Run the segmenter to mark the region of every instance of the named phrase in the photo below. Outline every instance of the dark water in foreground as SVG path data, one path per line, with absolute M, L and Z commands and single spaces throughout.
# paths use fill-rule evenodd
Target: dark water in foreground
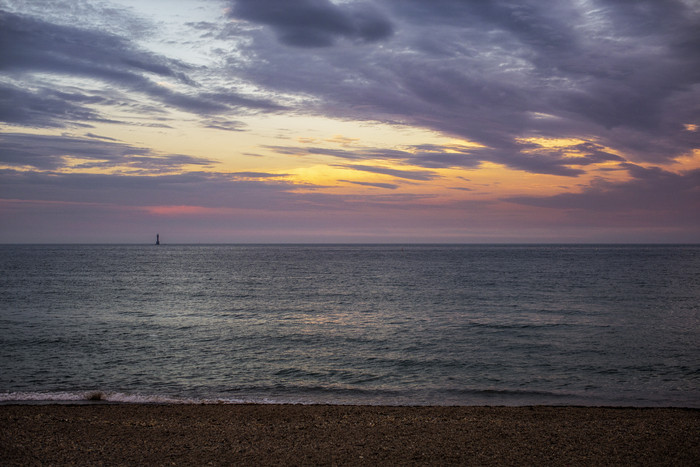
M 95 389 L 115 401 L 191 401 L 475 405 L 569 404 L 700 407 L 700 246 L 359 246 L 355 245 L 283 246 L 121 246 L 63 245 L 55 246 L 0 246 L 0 401 L 35 400 L 79 400 Z

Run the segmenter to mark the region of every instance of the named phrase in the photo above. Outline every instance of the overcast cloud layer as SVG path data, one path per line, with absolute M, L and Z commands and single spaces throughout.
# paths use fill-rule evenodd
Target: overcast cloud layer
M 680 1 L 588 2 L 532 1 L 493 2 L 397 0 L 353 3 L 355 13 L 375 22 L 386 24 L 387 33 L 371 44 L 359 44 L 344 35 L 341 24 L 325 23 L 323 14 L 344 14 L 339 7 L 330 9 L 330 1 L 254 1 L 233 3 L 230 14 L 266 26 L 257 31 L 247 53 L 267 59 L 265 66 L 244 68 L 246 78 L 278 91 L 301 93 L 319 98 L 317 112 L 345 118 L 382 119 L 426 127 L 481 143 L 490 149 L 479 152 L 481 158 L 544 173 L 557 162 L 546 156 L 529 160 L 521 156 L 517 139 L 530 136 L 577 137 L 621 151 L 634 161 L 666 161 L 698 147 L 698 133 L 689 133 L 684 125 L 700 119 L 700 59 L 700 21 L 697 3 L 694 9 Z M 317 14 L 327 40 L 312 41 L 315 30 L 305 26 Z M 288 31 L 306 30 L 310 37 L 297 44 L 286 39 Z M 299 9 L 309 8 L 308 17 L 292 14 Z M 287 21 L 271 21 L 269 10 Z
M 436 182 L 444 168 L 474 171 L 492 162 L 523 173 L 571 178 L 570 192 L 552 196 L 508 195 L 499 199 L 505 218 L 493 222 L 495 207 L 486 215 L 482 202 L 447 201 L 431 208 L 462 219 L 460 226 L 444 221 L 445 232 L 485 222 L 491 228 L 538 227 L 533 217 L 526 222 L 515 213 L 517 209 L 561 213 L 556 220 L 542 221 L 541 229 L 589 227 L 672 230 L 679 236 L 658 237 L 660 241 L 691 238 L 700 231 L 700 183 L 696 151 L 700 150 L 700 2 L 694 0 L 486 1 L 442 0 L 220 0 L 175 2 L 173 10 L 188 4 L 206 20 L 181 15 L 179 22 L 114 2 L 110 3 L 0 0 L 0 155 L 2 198 L 14 202 L 0 216 L 18 215 L 21 200 L 79 202 L 88 186 L 96 199 L 114 206 L 143 206 L 118 186 L 138 186 L 143 197 L 157 204 L 269 211 L 277 214 L 301 209 L 324 216 L 338 208 L 352 212 L 425 207 L 432 195 L 395 193 L 404 184 Z M 458 146 L 427 143 L 400 148 L 361 145 L 344 147 L 277 140 L 259 143 L 260 151 L 281 157 L 324 158 L 329 167 L 391 177 L 386 181 L 338 178 L 338 183 L 378 192 L 362 197 L 317 192 L 322 186 L 296 186 L 271 171 L 248 173 L 217 169 L 222 163 L 209 155 L 171 153 L 101 131 L 117 126 L 175 131 L 183 120 L 200 128 L 235 135 L 257 130 L 248 126 L 247 117 L 274 116 L 310 116 L 419 128 L 465 142 Z M 627 180 L 607 180 L 604 175 L 580 187 L 576 180 L 603 162 Z M 576 139 L 576 144 L 565 148 L 542 145 L 532 138 Z M 259 221 L 260 228 L 293 229 L 290 222 Z M 16 241 L 22 229 L 13 225 L 0 240 Z M 673 162 L 696 159 L 686 168 Z M 601 212 L 628 214 L 624 220 Z M 464 195 L 474 187 L 456 187 Z M 93 169 L 104 173 L 73 173 Z

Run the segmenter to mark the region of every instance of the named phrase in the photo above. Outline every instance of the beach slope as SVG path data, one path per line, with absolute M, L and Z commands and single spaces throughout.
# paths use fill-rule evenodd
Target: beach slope
M 428 464 L 611 465 L 700 465 L 700 409 L 541 407 L 404 407 L 304 405 L 184 405 L 87 404 L 83 405 L 0 405 L 0 465 L 50 465 L 136 464 L 147 465 L 269 465 Z

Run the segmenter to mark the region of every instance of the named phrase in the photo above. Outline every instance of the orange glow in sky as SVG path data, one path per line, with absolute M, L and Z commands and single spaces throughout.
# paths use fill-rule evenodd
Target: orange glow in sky
M 700 122 L 696 121 L 700 90 L 696 72 L 700 55 L 692 39 L 700 26 L 700 9 L 685 1 L 668 8 L 650 4 L 646 9 L 608 0 L 557 3 L 552 9 L 544 2 L 432 2 L 381 0 L 258 2 L 251 0 L 179 1 L 163 9 L 154 2 L 111 0 L 98 5 L 78 2 L 70 10 L 49 3 L 7 2 L 0 4 L 0 27 L 13 52 L 0 56 L 0 178 L 0 242 L 149 242 L 156 230 L 175 242 L 696 242 L 700 234 Z

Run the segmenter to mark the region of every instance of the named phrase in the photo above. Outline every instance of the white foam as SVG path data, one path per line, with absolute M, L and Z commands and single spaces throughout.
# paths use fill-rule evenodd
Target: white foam
M 248 403 L 263 404 L 283 404 L 287 403 L 300 404 L 308 404 L 308 401 L 298 401 L 258 398 L 190 398 L 148 394 L 134 394 L 110 391 L 89 390 L 87 391 L 65 392 L 12 392 L 0 393 L 0 404 L 21 403 L 53 403 L 57 404 L 68 403 L 113 403 L 136 404 L 242 404 Z
M 102 402 L 146 404 L 192 404 L 203 403 L 203 401 L 196 399 L 174 397 L 158 395 L 130 394 L 118 392 L 93 390 L 89 391 L 67 392 L 16 392 L 0 393 L 0 403 L 4 403 L 15 402 L 19 403 L 26 402 L 45 402 L 49 403 L 53 402 L 57 403 L 68 402 Z
M 11 392 L 7 393 L 0 393 L 0 402 L 54 402 L 86 401 L 86 393 L 57 392 L 53 393 L 20 392 L 19 392 Z

